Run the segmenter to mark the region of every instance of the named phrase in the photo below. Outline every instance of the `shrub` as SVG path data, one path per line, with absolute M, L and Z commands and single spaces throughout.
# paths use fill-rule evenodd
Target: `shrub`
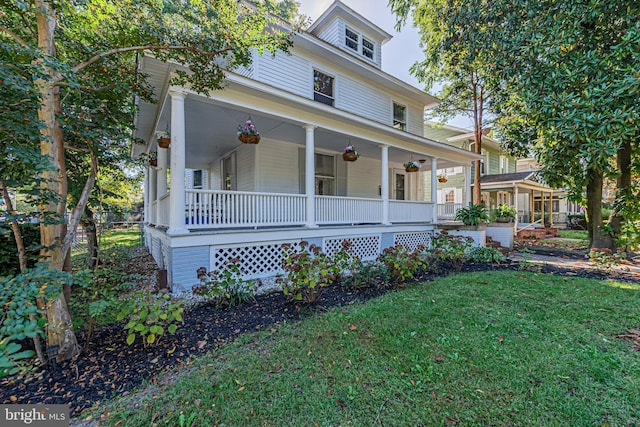
M 254 296 L 256 289 L 255 281 L 246 281 L 242 278 L 243 272 L 239 265 L 241 259 L 233 258 L 228 261 L 222 271 L 207 272 L 205 267 L 200 267 L 197 272 L 201 285 L 193 288 L 194 294 L 203 296 L 219 306 L 236 306 L 245 303 L 256 301 Z
M 182 301 L 171 301 L 169 294 L 152 294 L 141 290 L 131 294 L 130 298 L 124 305 L 117 317 L 120 320 L 128 320 L 124 327 L 128 334 L 126 340 L 128 345 L 132 345 L 138 335 L 141 338 L 145 347 L 148 345 L 154 345 L 167 332 L 174 334 L 178 327 L 178 323 L 183 321 L 182 315 L 184 308 Z
M 488 215 L 486 210 L 486 206 L 482 204 L 474 204 L 470 203 L 468 207 L 463 208 L 459 209 L 456 213 L 455 219 L 461 221 L 468 226 L 476 226 L 483 223 L 488 222 L 490 219 Z
M 467 259 L 472 262 L 477 263 L 487 263 L 496 264 L 501 263 L 506 261 L 505 255 L 496 248 L 488 247 L 474 247 L 476 248 L 471 248 L 467 254 Z
M 352 279 L 349 283 L 348 286 L 355 288 L 361 288 L 373 283 L 386 284 L 390 281 L 391 277 L 387 266 L 377 261 L 363 261 L 358 259 L 355 264 Z
M 433 260 L 440 265 L 445 265 L 456 270 L 460 270 L 466 259 L 467 252 L 472 248 L 473 240 L 468 237 L 456 236 L 450 235 L 445 229 L 438 234 L 433 236 L 431 240 L 431 252 Z
M 496 208 L 494 213 L 496 218 L 511 218 L 515 217 L 516 213 L 516 212 L 515 208 L 504 204 L 501 204 Z
M 298 301 L 307 304 L 315 302 L 319 296 L 320 288 L 335 281 L 335 269 L 330 268 L 327 257 L 321 252 L 321 248 L 315 245 L 308 245 L 308 242 L 302 241 L 300 244 L 301 249 L 298 253 L 291 249 L 291 245 L 287 244 L 283 245 L 285 252 L 285 257 L 282 263 L 283 268 L 287 273 L 283 287 L 283 292 L 291 301 Z
M 378 261 L 385 265 L 390 276 L 394 283 L 399 284 L 415 277 L 416 273 L 422 268 L 426 267 L 427 261 L 422 255 L 424 247 L 420 245 L 415 251 L 409 251 L 409 249 L 401 245 L 398 245 L 384 249 L 382 254 L 378 257 Z
M 18 253 L 14 235 L 8 224 L 3 224 L 0 228 L 0 275 L 17 275 L 20 271 L 19 266 Z M 39 256 L 40 240 L 40 233 L 38 224 L 20 224 L 26 255 L 28 268 L 33 268 L 36 264 Z
M 43 315 L 44 309 L 38 307 L 45 307 L 46 302 L 60 295 L 63 283 L 72 283 L 74 280 L 70 273 L 49 269 L 47 264 L 38 263 L 35 267 L 13 277 L 0 278 L 0 306 L 3 310 L 0 319 L 0 378 L 10 375 L 26 373 L 34 367 L 32 358 L 35 352 L 28 350 L 23 350 L 21 342 L 26 339 L 31 339 L 37 336 L 45 337 L 46 319 Z
M 592 248 L 588 254 L 590 262 L 594 263 L 596 269 L 602 272 L 610 272 L 614 266 L 620 265 L 622 261 L 626 258 L 626 253 L 621 250 L 621 251 L 614 253 L 608 248 Z

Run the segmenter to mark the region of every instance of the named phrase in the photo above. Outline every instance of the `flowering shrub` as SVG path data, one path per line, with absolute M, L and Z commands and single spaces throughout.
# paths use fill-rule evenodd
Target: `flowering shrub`
M 427 263 L 425 259 L 421 256 L 424 249 L 422 245 L 412 251 L 401 245 L 395 245 L 397 246 L 385 248 L 382 253 L 378 258 L 387 268 L 392 280 L 396 283 L 400 284 L 410 279 L 414 278 L 420 269 L 426 267 Z
M 434 261 L 441 265 L 445 265 L 457 271 L 461 269 L 466 260 L 467 256 L 473 245 L 473 241 L 470 237 L 455 236 L 449 235 L 445 229 L 431 238 L 431 251 Z
M 315 302 L 319 296 L 320 288 L 335 281 L 335 269 L 330 267 L 330 263 L 325 254 L 321 252 L 321 248 L 313 244 L 309 246 L 305 240 L 300 243 L 301 250 L 298 252 L 294 252 L 289 244 L 283 244 L 286 256 L 282 263 L 283 269 L 287 272 L 287 276 L 284 282 L 283 288 L 283 292 L 291 301 L 298 301 L 307 304 Z
M 242 278 L 243 272 L 239 265 L 241 259 L 237 258 L 231 258 L 225 265 L 222 271 L 214 270 L 216 271 L 207 272 L 205 267 L 201 267 L 196 271 L 201 284 L 193 289 L 194 294 L 203 296 L 212 301 L 218 306 L 236 306 L 245 303 L 255 301 L 254 293 L 255 295 L 256 286 L 254 281 L 246 281 Z
M 257 129 L 250 119 L 247 119 L 244 124 L 239 124 L 237 128 L 237 135 L 242 135 L 240 134 L 249 135 L 259 135 L 259 133 Z

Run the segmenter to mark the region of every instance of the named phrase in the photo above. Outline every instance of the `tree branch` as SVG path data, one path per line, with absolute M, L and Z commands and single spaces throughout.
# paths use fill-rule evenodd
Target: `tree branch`
M 22 47 L 29 47 L 29 45 L 26 41 L 16 34 L 7 28 L 3 26 L 0 26 L 0 31 L 5 33 L 7 34 Z
M 122 53 L 149 50 L 153 51 L 155 50 L 159 51 L 168 50 L 183 50 L 202 54 L 208 56 L 216 56 L 234 49 L 231 46 L 221 50 L 210 52 L 190 46 L 174 45 L 148 45 L 146 46 L 135 46 L 113 49 L 100 53 L 79 64 L 71 69 L 75 72 L 81 71 L 81 70 L 103 58 Z
M 112 84 L 104 86 L 98 87 L 93 87 L 81 85 L 72 85 L 68 83 L 63 82 L 59 82 L 57 86 L 64 87 L 76 87 L 85 91 L 94 92 L 99 92 L 114 89 L 118 86 L 116 84 Z

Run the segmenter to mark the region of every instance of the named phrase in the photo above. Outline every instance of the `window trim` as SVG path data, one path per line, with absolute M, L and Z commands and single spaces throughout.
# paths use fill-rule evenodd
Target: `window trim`
M 375 62 L 376 48 L 377 43 L 373 41 L 368 37 L 366 37 L 360 32 L 345 24 L 344 27 L 344 47 L 355 52 L 368 61 Z M 356 44 L 356 46 L 349 45 L 349 41 Z M 347 34 L 350 33 L 356 37 L 355 39 Z M 364 52 L 370 52 L 371 56 L 366 53 Z M 365 45 L 365 43 L 370 45 L 370 47 Z

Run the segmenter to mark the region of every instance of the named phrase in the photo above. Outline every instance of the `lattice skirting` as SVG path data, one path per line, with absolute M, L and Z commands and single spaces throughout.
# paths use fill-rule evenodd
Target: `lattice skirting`
M 285 242 L 291 244 L 291 249 L 295 251 L 299 250 L 299 242 L 295 241 L 259 244 L 257 245 L 228 247 L 214 247 L 212 251 L 211 270 L 221 270 L 229 260 L 235 258 L 239 259 L 239 266 L 245 273 L 245 278 L 257 278 L 273 276 L 282 272 L 281 264 L 284 257 L 284 251 L 282 246 Z
M 323 245 L 323 252 L 329 256 L 332 256 L 341 250 L 343 241 L 347 240 L 352 242 L 351 253 L 362 260 L 373 260 L 380 254 L 381 248 L 381 238 L 378 234 L 373 236 L 366 236 L 348 237 L 337 239 L 325 239 Z
M 394 241 L 394 245 L 401 245 L 406 247 L 410 250 L 415 250 L 417 246 L 421 244 L 428 248 L 430 244 L 432 233 L 428 232 L 420 232 L 418 233 L 401 233 L 395 234 Z

